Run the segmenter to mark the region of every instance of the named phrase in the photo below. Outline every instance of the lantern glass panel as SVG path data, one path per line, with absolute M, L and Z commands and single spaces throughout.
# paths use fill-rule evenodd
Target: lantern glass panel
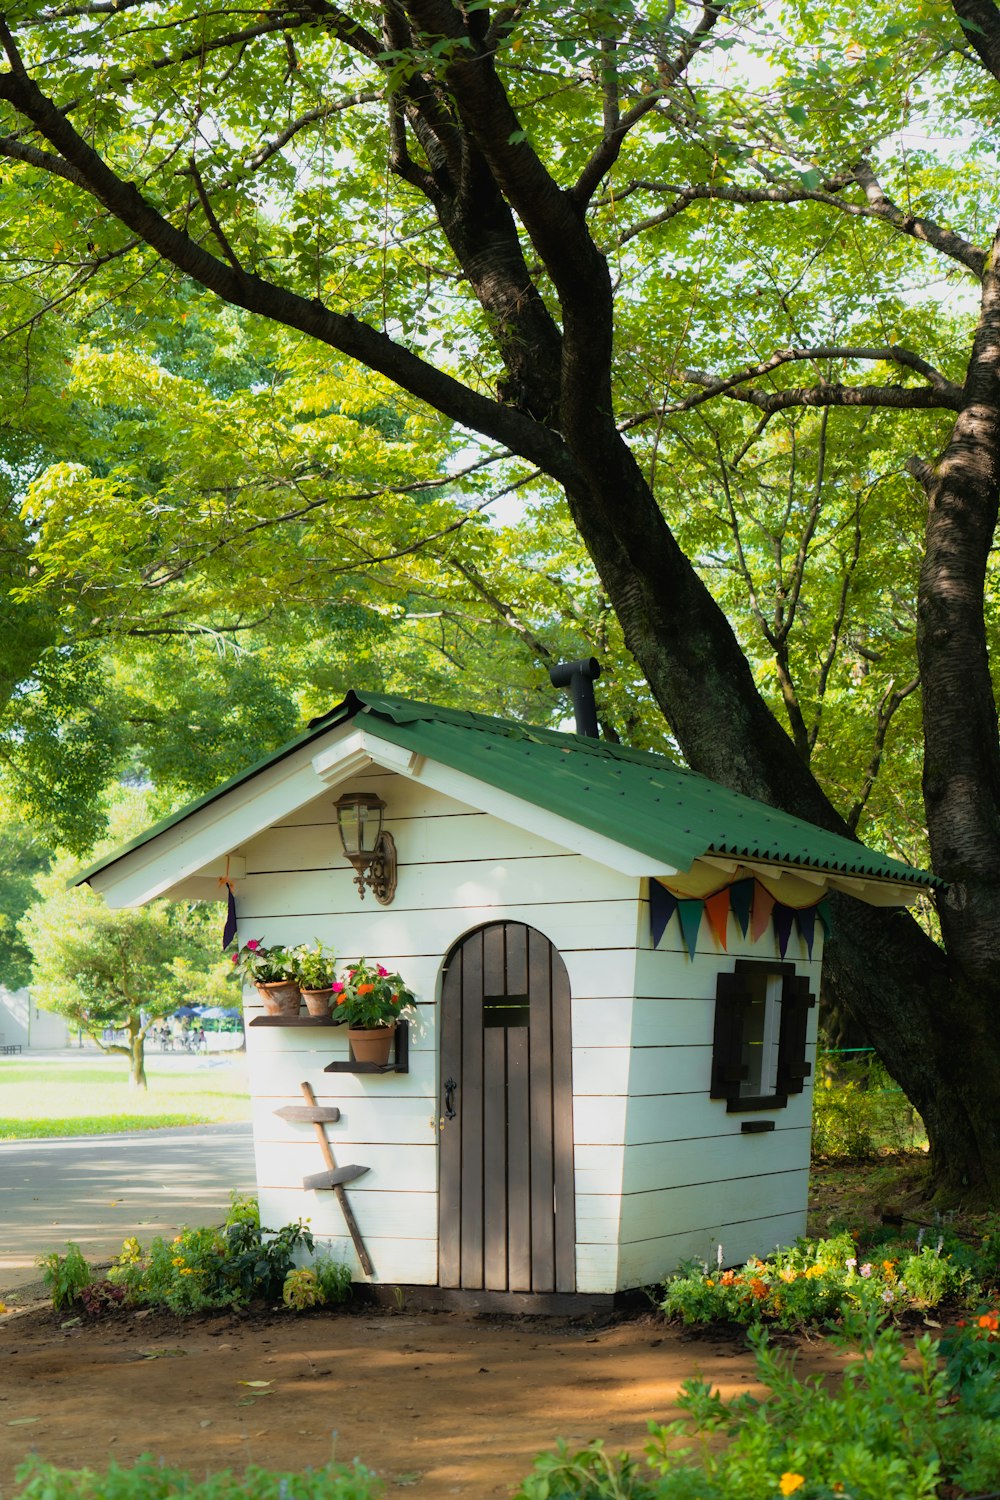
M 349 857 L 373 855 L 377 845 L 381 829 L 383 804 L 380 799 L 363 794 L 354 797 L 346 796 L 339 800 L 336 806 L 338 825 L 345 854 Z
M 382 826 L 382 806 L 361 805 L 358 809 L 358 822 L 359 852 L 369 855 L 374 853 Z

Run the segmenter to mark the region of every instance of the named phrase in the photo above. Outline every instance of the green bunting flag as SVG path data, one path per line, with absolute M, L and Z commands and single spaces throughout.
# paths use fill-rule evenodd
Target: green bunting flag
M 752 877 L 737 882 L 730 887 L 730 908 L 740 927 L 742 935 L 746 937 L 749 927 L 755 882 Z
M 702 916 L 704 902 L 699 899 L 683 899 L 678 901 L 677 906 L 683 936 L 690 960 L 694 958 Z

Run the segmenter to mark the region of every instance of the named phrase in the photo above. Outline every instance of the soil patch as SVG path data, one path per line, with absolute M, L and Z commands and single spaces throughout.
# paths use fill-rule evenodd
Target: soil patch
M 27 1306 L 0 1321 L 0 1494 L 9 1497 L 15 1469 L 30 1451 L 64 1467 L 102 1467 L 112 1458 L 125 1465 L 147 1452 L 198 1474 L 252 1462 L 290 1471 L 325 1464 L 334 1450 L 340 1461 L 357 1457 L 385 1478 L 388 1495 L 398 1487 L 417 1497 L 507 1495 L 541 1452 L 562 1437 L 575 1444 L 600 1436 L 612 1448 L 642 1452 L 648 1419 L 670 1419 L 681 1382 L 697 1373 L 729 1396 L 751 1389 L 759 1395 L 753 1359 L 742 1339 L 665 1327 L 653 1314 L 616 1322 L 473 1317 L 449 1312 L 262 1313 L 180 1321 L 154 1312 L 121 1312 L 94 1322 L 74 1323 L 47 1307 Z M 801 1346 L 802 1372 L 827 1374 L 843 1368 L 844 1358 L 818 1340 Z

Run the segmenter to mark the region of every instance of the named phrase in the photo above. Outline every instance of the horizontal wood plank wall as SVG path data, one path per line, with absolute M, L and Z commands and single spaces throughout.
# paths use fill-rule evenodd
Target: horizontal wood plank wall
M 575 1112 L 588 1107 L 590 1144 L 601 1148 L 601 1199 L 620 1202 L 625 1138 L 615 1121 L 610 1080 L 627 1076 L 637 936 L 648 928 L 638 882 L 403 778 L 376 771 L 357 776 L 246 844 L 247 875 L 236 887 L 241 943 L 255 937 L 269 944 L 320 940 L 335 947 L 339 960 L 363 956 L 401 973 L 420 1001 L 410 1036 L 410 1072 L 405 1075 L 327 1074 L 324 1064 L 347 1057 L 346 1033 L 340 1029 L 250 1028 L 247 1042 L 262 1220 L 273 1228 L 304 1216 L 318 1240 L 362 1276 L 334 1194 L 301 1190 L 302 1177 L 324 1169 L 312 1126 L 284 1123 L 273 1111 L 301 1100 L 300 1083 L 310 1082 L 319 1103 L 340 1107 L 341 1119 L 326 1128 L 338 1165 L 359 1164 L 371 1169 L 346 1189 L 379 1281 L 430 1284 L 437 1282 L 438 1008 L 441 962 L 458 937 L 483 922 L 507 919 L 534 926 L 555 944 L 568 967 L 574 1007 L 574 1063 L 590 1092 L 574 1099 Z M 344 789 L 376 791 L 387 803 L 386 826 L 398 844 L 399 874 L 396 898 L 388 909 L 359 898 L 336 831 L 334 801 Z M 576 1247 L 579 1291 L 613 1291 L 618 1283 L 618 1244 L 608 1240 L 608 1201 L 600 1213 L 588 1215 Z M 601 1047 L 607 1067 L 603 1082 L 586 1054 Z M 262 1012 L 254 991 L 245 997 L 248 1019 Z M 593 1171 L 584 1163 L 580 1180 L 593 1181 Z
M 572 993 L 578 1291 L 605 1292 L 654 1280 L 687 1255 L 714 1257 L 720 1240 L 730 1262 L 803 1231 L 812 1083 L 783 1109 L 754 1117 L 776 1119 L 773 1134 L 742 1135 L 739 1116 L 708 1096 L 717 971 L 737 957 L 776 958 L 772 932 L 754 946 L 730 922 L 728 954 L 719 953 L 704 923 L 696 959 L 688 959 L 674 918 L 655 953 L 651 948 L 645 885 L 403 778 L 375 771 L 351 780 L 348 789 L 377 791 L 387 803 L 386 822 L 399 851 L 399 884 L 392 907 L 360 900 L 338 843 L 332 791 L 244 846 L 248 874 L 236 888 L 241 940 L 293 943 L 318 939 L 335 946 L 340 958 L 362 956 L 400 971 L 421 1002 L 411 1032 L 408 1075 L 325 1074 L 324 1063 L 347 1056 L 346 1034 L 339 1030 L 250 1029 L 248 1046 L 262 1214 L 271 1227 L 305 1215 L 316 1235 L 358 1268 L 335 1196 L 328 1192 L 302 1192 L 301 1179 L 323 1167 L 312 1129 L 279 1121 L 272 1111 L 301 1100 L 300 1083 L 310 1081 L 320 1103 L 339 1106 L 341 1120 L 327 1128 L 337 1161 L 371 1168 L 347 1190 L 380 1281 L 434 1284 L 437 1280 L 438 992 L 441 960 L 459 936 L 485 921 L 508 919 L 534 926 L 555 944 L 568 968 Z M 810 962 L 796 934 L 787 954 L 818 994 L 820 936 Z M 809 1058 L 816 1052 L 812 1013 Z M 253 994 L 247 1012 L 260 1013 Z
M 751 1254 L 763 1254 L 805 1232 L 813 1080 L 783 1108 L 746 1114 L 727 1113 L 725 1101 L 709 1099 L 716 979 L 720 967 L 731 969 L 736 958 L 778 960 L 773 930 L 754 945 L 730 916 L 726 952 L 720 951 L 703 920 L 694 961 L 688 958 L 675 917 L 654 953 L 647 938 L 636 960 L 636 997 L 631 1008 L 632 1045 L 626 1077 L 618 1069 L 607 1072 L 615 1098 L 596 1121 L 581 1099 L 577 1123 L 577 1162 L 582 1178 L 578 1209 L 582 1231 L 597 1241 L 603 1228 L 620 1236 L 619 1287 L 656 1282 L 683 1260 L 697 1255 L 715 1264 L 721 1246 L 725 1265 L 742 1262 Z M 614 1117 L 609 1132 L 624 1145 L 620 1211 L 600 1199 L 601 1148 L 591 1138 L 609 1133 L 608 1112 Z M 811 959 L 796 932 L 792 935 L 785 958 L 809 979 L 811 991 L 819 997 L 821 934 L 818 926 Z M 742 1134 L 740 1124 L 746 1119 L 775 1121 L 773 1133 Z M 816 1009 L 810 1013 L 808 1060 L 815 1065 Z M 581 1058 L 584 1076 L 595 1075 L 599 1056 Z M 584 1018 L 580 1036 L 593 1041 L 593 1024 Z

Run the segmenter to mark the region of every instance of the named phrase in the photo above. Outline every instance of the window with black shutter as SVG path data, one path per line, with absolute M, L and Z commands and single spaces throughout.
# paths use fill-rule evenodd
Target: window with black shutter
M 785 1107 L 791 1094 L 801 1093 L 811 1069 L 806 1060 L 808 1014 L 815 1001 L 806 978 L 798 974 L 791 963 L 736 959 L 733 970 L 718 975 L 710 1097 L 726 1100 L 728 1113 Z

